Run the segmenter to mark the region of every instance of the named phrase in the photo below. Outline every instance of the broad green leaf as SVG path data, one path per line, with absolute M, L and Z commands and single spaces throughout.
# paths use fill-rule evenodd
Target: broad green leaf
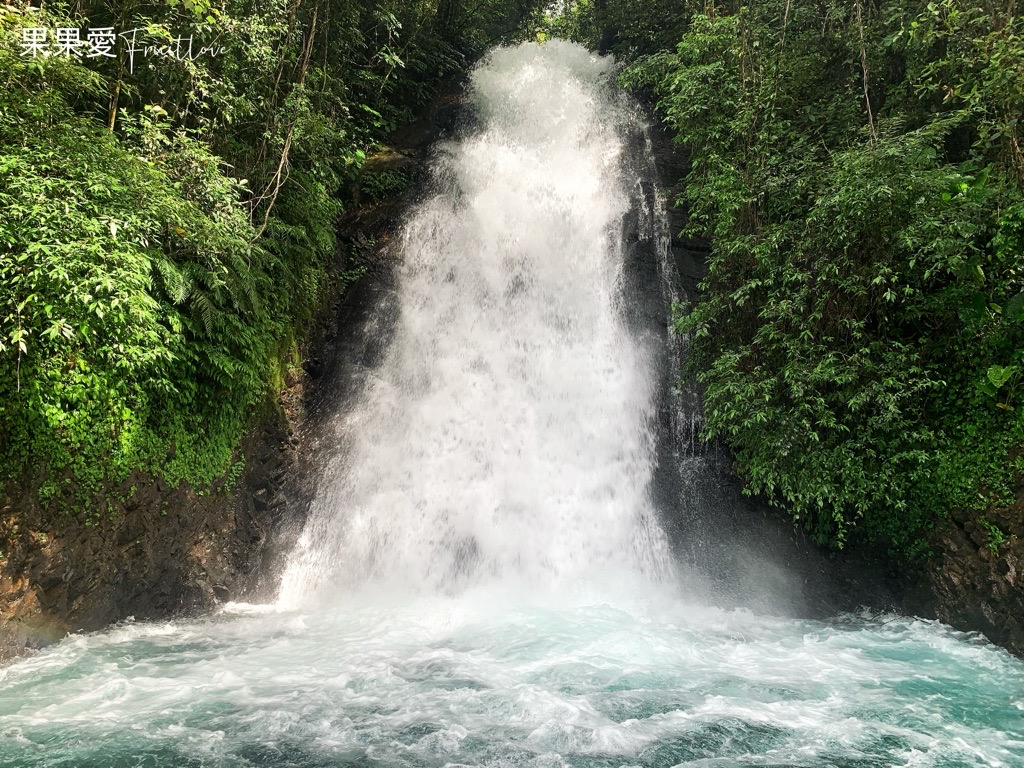
M 992 365 L 987 372 L 987 379 L 992 384 L 995 389 L 999 389 L 1009 381 L 1016 373 L 1018 369 L 1017 366 L 1006 366 Z

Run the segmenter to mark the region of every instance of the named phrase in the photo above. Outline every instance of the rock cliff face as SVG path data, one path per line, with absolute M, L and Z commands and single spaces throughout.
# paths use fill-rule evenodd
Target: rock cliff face
M 985 514 L 956 512 L 941 525 L 933 537 L 933 549 L 938 553 L 927 574 L 927 579 L 935 598 L 934 614 L 937 618 L 956 627 L 980 631 L 993 641 L 1018 655 L 1024 656 L 1024 529 L 1024 480 L 1017 489 L 1015 503 L 1007 507 L 988 510 Z
M 323 399 L 337 395 L 330 373 L 337 348 L 348 343 L 380 282 L 378 260 L 387 247 L 386 231 L 403 198 L 395 195 L 385 201 L 365 204 L 341 223 L 338 275 L 355 261 L 365 268 L 365 277 L 338 290 L 313 321 L 304 355 L 303 371 L 289 381 L 276 406 L 245 439 L 238 451 L 245 456 L 245 470 L 232 488 L 217 487 L 202 496 L 186 485 L 170 489 L 160 479 L 136 475 L 105 496 L 109 508 L 104 516 L 87 520 L 42 509 L 30 487 L 0 499 L 0 660 L 46 645 L 72 632 L 97 630 L 128 618 L 147 620 L 208 612 L 227 600 L 268 600 L 275 595 L 275 576 L 302 522 L 311 479 L 308 473 L 312 440 L 306 434 L 308 408 L 315 413 Z
M 247 466 L 233 491 L 218 490 L 201 497 L 188 487 L 170 488 L 154 478 L 134 477 L 126 484 L 137 489 L 126 501 L 112 503 L 103 518 L 89 520 L 44 511 L 28 491 L 2 501 L 0 519 L 0 660 L 56 640 L 71 632 L 95 630 L 130 617 L 141 620 L 209 610 L 221 601 L 244 593 L 258 570 L 261 548 L 286 506 L 279 489 L 293 462 L 294 442 L 285 409 L 246 438 Z

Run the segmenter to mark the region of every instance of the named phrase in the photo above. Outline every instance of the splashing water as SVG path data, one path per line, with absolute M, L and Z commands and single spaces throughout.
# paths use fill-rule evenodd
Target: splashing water
M 123 625 L 95 635 L 77 636 L 0 671 L 0 766 L 23 767 L 485 766 L 592 767 L 743 766 L 821 768 L 1024 766 L 1024 664 L 978 639 L 933 623 L 892 616 L 843 616 L 827 624 L 691 605 L 683 598 L 649 499 L 655 459 L 656 337 L 627 322 L 626 219 L 639 206 L 642 171 L 627 140 L 638 120 L 612 86 L 611 63 L 565 43 L 497 50 L 474 74 L 471 92 L 478 128 L 444 148 L 436 162 L 435 192 L 412 213 L 404 235 L 396 311 L 382 364 L 368 372 L 361 397 L 336 417 L 339 445 L 327 452 L 310 518 L 274 606 L 228 605 L 220 615 L 199 621 Z M 638 239 L 658 239 L 656 216 L 640 217 Z
M 654 459 L 650 425 L 655 401 L 650 351 L 627 330 L 620 306 L 623 280 L 623 222 L 639 186 L 623 134 L 637 118 L 610 87 L 610 60 L 596 60 L 582 48 L 558 44 L 499 50 L 475 75 L 471 96 L 481 128 L 446 150 L 435 168 L 440 190 L 415 211 L 403 235 L 398 316 L 386 360 L 374 373 L 359 405 L 342 416 L 352 444 L 326 475 L 297 555 L 285 575 L 280 603 L 295 606 L 333 583 L 356 583 L 371 576 L 437 588 L 511 577 L 546 583 L 616 570 L 666 572 L 666 546 L 651 512 L 648 489 Z M 658 236 L 650 225 L 640 237 Z
M 830 768 L 1024 766 L 1024 673 L 1018 660 L 936 625 L 907 619 L 850 617 L 830 625 L 681 606 L 678 602 L 557 602 L 534 608 L 490 589 L 402 602 L 378 593 L 343 599 L 334 609 L 310 614 L 225 614 L 203 622 L 123 626 L 95 636 L 77 637 L 0 672 L 0 764 L 17 768 L 32 766 L 302 767 L 353 766 L 527 766 L 550 767 L 789 766 Z

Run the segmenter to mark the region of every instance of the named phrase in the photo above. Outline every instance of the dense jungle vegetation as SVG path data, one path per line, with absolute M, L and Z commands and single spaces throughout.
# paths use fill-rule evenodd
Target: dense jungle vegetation
M 683 197 L 692 234 L 711 237 L 713 250 L 701 300 L 680 310 L 679 328 L 691 336 L 691 367 L 706 389 L 706 436 L 726 441 L 750 490 L 780 503 L 823 542 L 880 541 L 904 554 L 921 553 L 924 532 L 951 507 L 979 510 L 1006 502 L 1024 460 L 1024 165 L 1021 120 L 1024 103 L 1024 28 L 1014 2 L 771 0 L 748 4 L 684 0 L 565 0 L 552 5 L 524 0 L 281 0 L 265 3 L 165 0 L 161 2 L 48 3 L 43 11 L 7 4 L 0 13 L 0 482 L 35 482 L 42 500 L 102 514 L 104 497 L 139 470 L 202 488 L 238 470 L 237 441 L 296 360 L 296 334 L 330 284 L 355 267 L 336 256 L 335 223 L 368 151 L 486 48 L 503 40 L 560 35 L 620 57 L 623 84 L 651 97 L 693 162 Z M 114 57 L 25 56 L 26 28 L 130 28 L 172 47 L 182 33 L 221 49 L 214 55 L 129 62 L 122 45 Z
M 463 70 L 487 47 L 522 32 L 532 7 L 498 0 L 274 0 L 270 2 L 160 0 L 153 2 L 82 2 L 0 6 L 0 489 L 32 485 L 43 502 L 91 516 L 101 515 L 113 493 L 127 494 L 137 471 L 202 488 L 239 472 L 238 441 L 297 362 L 296 335 L 332 281 L 342 280 L 356 267 L 336 257 L 336 224 L 366 154 L 393 128 L 430 100 L 444 79 Z M 147 45 L 164 45 L 177 55 L 133 54 L 125 36 L 106 48 L 99 32 L 135 33 Z M 81 47 L 60 48 L 69 37 L 80 39 Z
M 750 3 L 598 0 L 568 4 L 555 30 L 615 52 L 628 63 L 623 82 L 655 95 L 659 112 L 693 160 L 684 196 L 693 234 L 711 236 L 713 251 L 700 303 L 684 308 L 679 327 L 692 335 L 692 368 L 706 389 L 706 435 L 727 442 L 750 489 L 784 505 L 822 541 L 840 546 L 852 536 L 881 542 L 903 555 L 921 554 L 933 523 L 952 508 L 978 510 L 1007 503 L 1024 461 L 1024 133 L 1024 26 L 1014 3 L 952 0 L 764 0 Z M 1005 534 L 980 516 L 995 550 Z

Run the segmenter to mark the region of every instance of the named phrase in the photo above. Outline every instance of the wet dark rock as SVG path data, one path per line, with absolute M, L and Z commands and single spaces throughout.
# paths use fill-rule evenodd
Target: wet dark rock
M 936 555 L 924 574 L 932 594 L 934 616 L 957 628 L 979 631 L 991 640 L 1018 655 L 1024 656 L 1024 582 L 1021 566 L 1024 562 L 1024 537 L 1020 533 L 1024 523 L 1024 479 L 1019 480 L 1014 503 L 1008 506 L 976 512 L 957 511 L 941 524 L 932 537 L 932 548 Z M 980 523 L 983 518 L 1004 534 L 1002 542 Z

